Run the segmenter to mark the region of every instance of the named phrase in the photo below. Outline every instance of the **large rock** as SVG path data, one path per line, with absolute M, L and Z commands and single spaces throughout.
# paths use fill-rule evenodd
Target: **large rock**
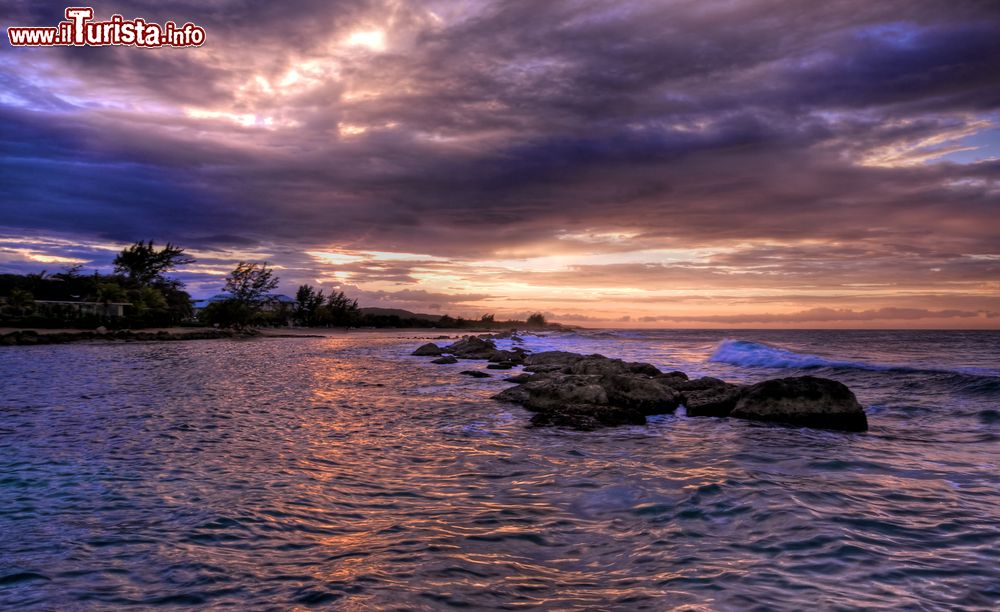
M 854 394 L 842 383 L 832 380 L 809 376 L 769 380 L 753 385 L 746 389 L 729 416 L 738 418 L 778 422 L 801 426 L 850 431 L 866 431 L 868 427 L 865 413 Z
M 745 387 L 725 382 L 717 378 L 705 377 L 693 380 L 684 380 L 676 379 L 667 383 L 681 394 L 681 403 L 685 406 L 688 416 L 704 416 L 723 417 L 728 416 L 735 407 Z M 665 382 L 666 378 L 659 378 L 659 382 Z
M 474 336 L 467 336 L 461 340 L 444 348 L 444 351 L 452 354 L 460 358 L 471 359 L 489 359 L 497 349 L 493 341 Z
M 565 365 L 563 371 L 568 374 L 583 375 L 591 375 L 610 376 L 628 373 L 629 369 L 628 365 L 621 360 L 608 358 L 597 354 L 583 357 Z
M 493 397 L 498 400 L 518 403 L 540 414 L 531 420 L 534 425 L 556 425 L 588 430 L 601 426 L 645 423 L 645 415 L 673 412 L 681 397 L 679 393 L 645 375 L 628 373 L 628 365 L 616 360 L 588 358 L 590 364 L 581 366 L 582 371 L 606 372 L 593 374 L 536 373 L 519 385 L 505 390 Z
M 658 376 L 662 374 L 660 370 L 651 364 L 642 362 L 628 362 L 626 365 L 631 373 L 640 374 L 652 377 Z
M 671 413 L 680 405 L 681 395 L 671 388 L 658 383 L 654 380 L 638 375 L 628 375 L 620 374 L 602 378 L 600 383 L 607 393 L 609 403 L 616 406 L 634 409 L 645 415 L 651 415 Z
M 453 364 L 458 362 L 458 358 L 448 355 L 450 356 L 443 356 L 438 358 L 431 361 L 431 363 L 438 364 Z
M 427 343 L 420 346 L 411 354 L 415 356 L 441 356 L 445 350 L 434 343 Z
M 509 362 L 518 364 L 523 363 L 524 355 L 520 352 L 501 350 L 496 350 L 489 356 L 488 360 L 494 363 Z
M 527 401 L 523 402 L 526 407 L 536 410 L 541 410 L 573 404 L 590 404 L 605 405 L 609 403 L 607 393 L 595 377 L 583 376 L 572 376 L 560 375 L 526 383 L 523 386 L 528 395 Z

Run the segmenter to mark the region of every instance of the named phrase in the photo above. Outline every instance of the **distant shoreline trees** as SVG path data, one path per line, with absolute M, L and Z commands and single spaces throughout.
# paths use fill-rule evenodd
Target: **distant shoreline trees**
M 0 274 L 0 296 L 4 297 L 0 317 L 3 325 L 23 327 L 66 327 L 93 328 L 101 325 L 112 328 L 139 328 L 177 325 L 192 316 L 190 297 L 182 282 L 166 275 L 178 267 L 196 261 L 181 248 L 169 243 L 158 249 L 154 241 L 137 241 L 124 248 L 113 260 L 114 270 L 113 274 L 81 274 L 82 265 L 70 265 L 61 272 L 49 275 L 46 271 L 24 275 Z M 114 309 L 121 310 L 124 305 L 124 316 L 108 316 Z
M 268 263 L 241 262 L 226 276 L 224 289 L 228 298 L 212 302 L 195 316 L 190 296 L 180 280 L 170 277 L 169 273 L 197 261 L 180 247 L 168 242 L 162 248 L 149 240 L 135 242 L 122 249 L 113 260 L 114 273 L 84 275 L 80 265 L 72 265 L 50 276 L 47 271 L 23 275 L 0 274 L 0 325 L 11 327 L 60 327 L 121 329 L 171 326 L 181 324 L 241 328 L 295 324 L 307 327 L 440 328 L 489 329 L 533 328 L 558 328 L 558 324 L 548 323 L 542 313 L 534 313 L 524 321 L 499 321 L 494 314 L 484 314 L 478 319 L 413 314 L 406 311 L 373 308 L 367 312 L 341 290 L 331 290 L 329 294 L 308 284 L 300 285 L 293 300 L 270 293 L 278 287 L 279 279 Z

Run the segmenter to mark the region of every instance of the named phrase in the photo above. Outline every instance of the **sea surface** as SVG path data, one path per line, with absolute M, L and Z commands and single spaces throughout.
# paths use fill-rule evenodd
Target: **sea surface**
M 506 386 L 500 374 L 480 381 L 458 374 L 483 362 L 436 365 L 409 352 L 436 332 L 339 333 L 331 337 L 0 347 L 0 607 L 57 610 L 171 607 L 261 609 L 473 609 L 772 610 L 884 608 L 888 609 L 1000 609 L 1000 334 L 988 332 L 698 331 L 596 331 L 525 337 L 528 348 L 600 353 L 743 383 L 807 373 L 841 380 L 853 389 L 868 412 L 870 432 L 849 434 L 679 415 L 656 417 L 647 425 L 589 432 L 526 428 L 529 412 L 488 398 Z

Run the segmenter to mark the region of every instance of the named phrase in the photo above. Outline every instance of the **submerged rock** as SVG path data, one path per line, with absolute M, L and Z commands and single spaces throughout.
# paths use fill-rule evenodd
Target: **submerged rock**
M 422 345 L 412 352 L 411 355 L 418 356 L 438 356 L 443 354 L 444 350 L 434 343 L 427 343 Z
M 460 374 L 476 378 L 487 378 L 491 376 L 484 372 L 473 370 L 468 370 L 460 372 Z
M 587 404 L 577 405 L 569 404 L 535 414 L 530 421 L 533 426 L 551 426 L 568 427 L 583 431 L 591 431 L 602 427 L 628 425 L 642 425 L 646 423 L 645 417 L 639 412 L 633 409 L 609 406 Z
M 848 431 L 864 431 L 868 429 L 867 419 L 863 409 L 850 389 L 838 381 L 810 376 L 804 376 L 769 380 L 755 384 L 745 390 L 729 417 L 778 422 L 801 426 Z
M 513 383 L 520 384 L 530 381 L 534 375 L 530 373 L 521 373 L 504 379 L 505 382 L 509 382 Z
M 438 358 L 431 361 L 431 363 L 438 364 L 453 364 L 458 362 L 457 358 L 453 356 L 443 356 Z

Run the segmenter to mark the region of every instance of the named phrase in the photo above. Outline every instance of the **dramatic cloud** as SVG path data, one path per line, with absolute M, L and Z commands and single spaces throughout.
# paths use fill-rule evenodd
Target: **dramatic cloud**
M 592 2 L 229 1 L 200 2 L 101 2 L 97 14 L 197 23 L 207 29 L 208 42 L 198 49 L 0 48 L 0 236 L 0 271 L 24 271 L 79 262 L 106 267 L 112 250 L 133 239 L 152 238 L 189 245 L 200 261 L 182 276 L 198 296 L 217 292 L 220 277 L 239 258 L 267 259 L 277 266 L 287 292 L 299 281 L 351 288 L 364 304 L 448 310 L 453 314 L 548 312 L 598 324 L 772 324 L 881 322 L 996 327 L 996 297 L 1000 289 L 1000 79 L 1000 10 L 990 2 L 707 0 Z M 7 2 L 3 25 L 55 25 L 66 4 L 25 0 Z M 829 310 L 844 318 L 803 319 Z

